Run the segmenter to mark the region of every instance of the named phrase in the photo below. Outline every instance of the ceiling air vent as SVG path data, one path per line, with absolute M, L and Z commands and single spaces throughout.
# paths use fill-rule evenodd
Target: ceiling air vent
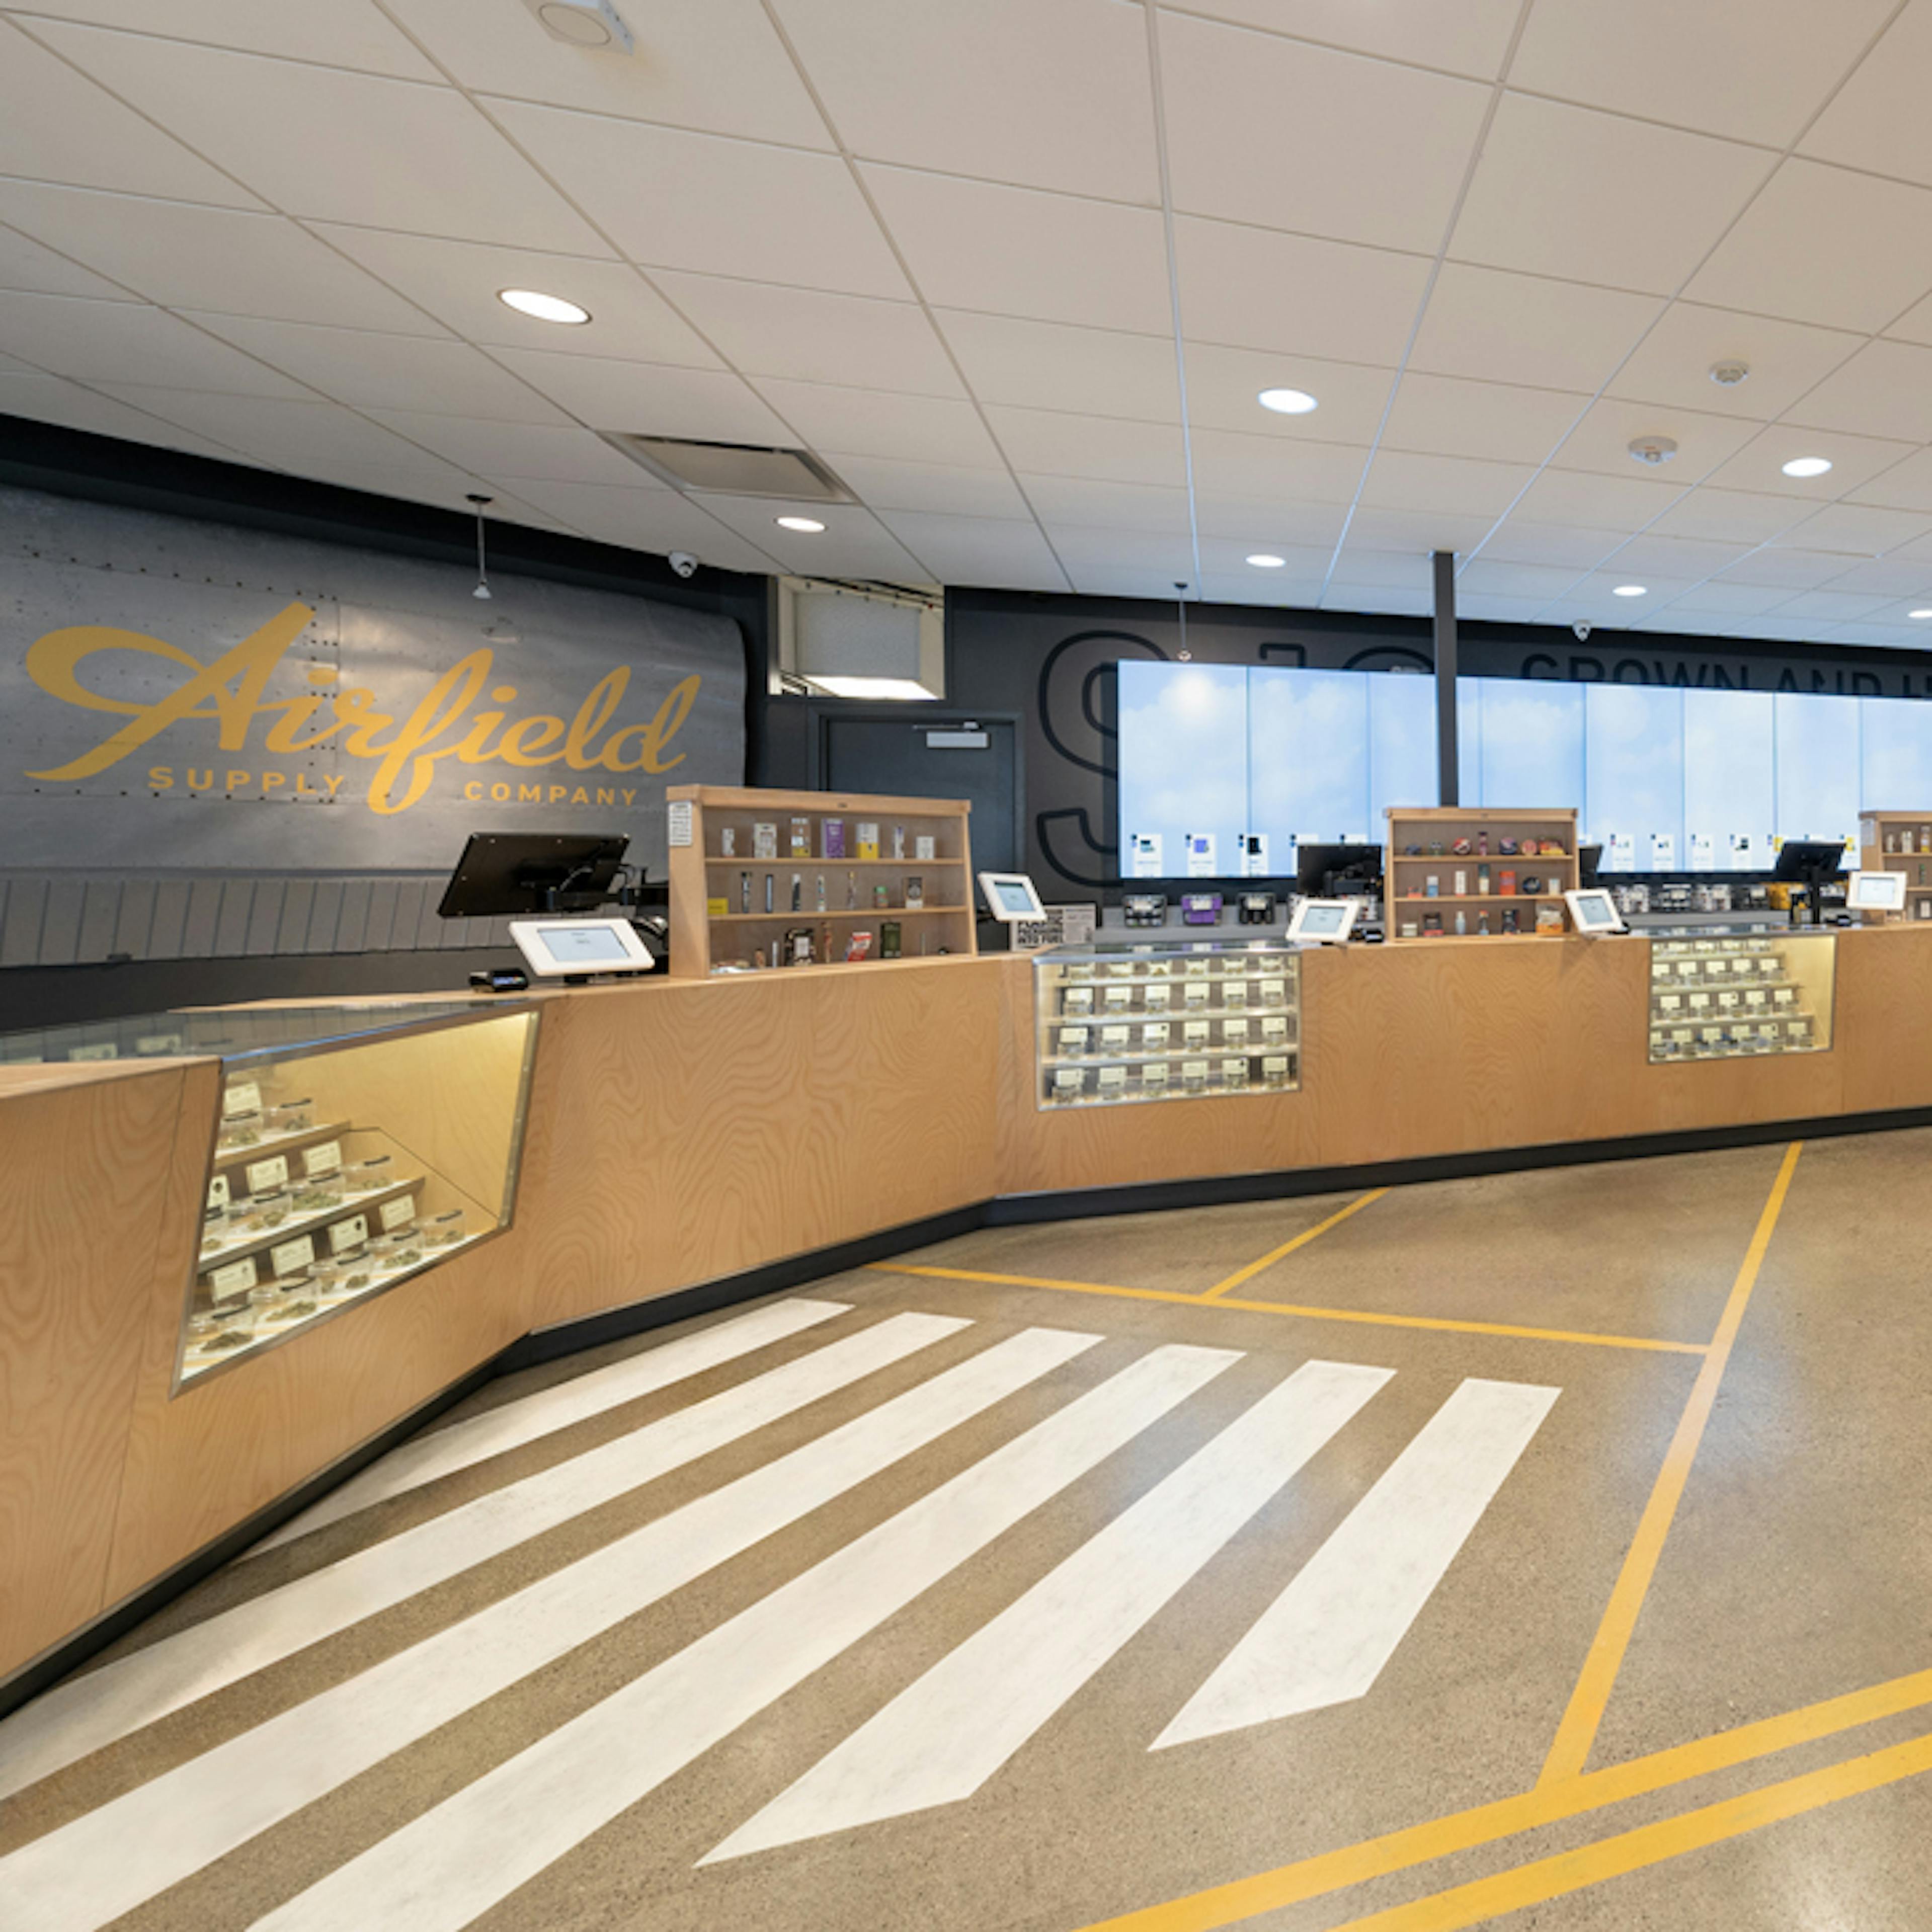
M 833 473 L 814 458 L 801 450 L 605 432 L 603 440 L 664 482 L 680 490 L 814 502 L 850 502 L 857 500 Z

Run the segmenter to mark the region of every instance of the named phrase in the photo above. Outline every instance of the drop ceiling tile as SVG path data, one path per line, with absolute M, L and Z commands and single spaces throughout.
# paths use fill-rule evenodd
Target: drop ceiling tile
M 1182 436 L 1178 428 L 1112 418 L 993 405 L 985 413 L 1006 458 L 1017 472 L 1177 487 L 1185 484 Z
M 534 350 L 506 348 L 492 352 L 508 369 L 563 411 L 596 430 L 723 441 L 788 443 L 794 440 L 781 419 L 743 379 L 727 370 L 690 369 Z
M 321 223 L 314 226 L 316 234 L 466 340 L 484 346 L 517 346 L 700 368 L 719 368 L 720 359 L 632 266 L 611 260 L 562 256 Z M 543 322 L 512 309 L 498 298 L 500 290 L 520 288 L 562 296 L 590 310 L 590 322 L 574 326 Z
M 231 460 L 241 454 L 118 398 L 96 392 L 64 379 L 12 367 L 0 370 L 0 414 L 117 437 L 135 443 L 184 450 Z
M 1356 507 L 1346 530 L 1351 542 L 1380 550 L 1410 550 L 1425 554 L 1443 549 L 1466 556 L 1472 554 L 1496 525 L 1493 515 L 1444 510 L 1420 510 L 1380 508 L 1365 504 Z
M 892 394 L 830 386 L 760 378 L 754 388 L 805 443 L 832 458 L 848 454 L 970 467 L 992 467 L 1000 455 L 973 404 L 964 400 Z
M 323 462 L 362 463 L 397 469 L 429 467 L 407 443 L 362 416 L 330 401 L 238 394 L 220 394 L 151 386 L 110 382 L 101 386 L 126 401 L 246 454 L 260 462 L 302 476 Z
M 51 374 L 121 382 L 134 377 L 155 386 L 263 395 L 301 397 L 308 394 L 296 383 L 172 315 L 142 304 L 14 292 L 0 294 L 0 348 Z
M 1540 596 L 1520 596 L 1484 593 L 1471 596 L 1466 602 L 1459 595 L 1458 604 L 1459 621 L 1514 625 L 1534 622 L 1547 605 L 1548 599 Z
M 1614 559 L 1608 568 L 1578 581 L 1561 599 L 1564 610 L 1581 612 L 1606 624 L 1622 625 L 1644 620 L 1674 598 L 1693 588 L 1691 580 L 1671 580 L 1648 574 L 1639 575 L 1624 571 Z M 1642 586 L 1646 595 L 1635 598 L 1616 596 L 1618 586 Z
M 1797 424 L 1922 442 L 1932 440 L 1932 349 L 1900 341 L 1877 340 L 1869 343 L 1789 410 L 1784 420 Z
M 1707 613 L 1732 617 L 1759 616 L 1770 612 L 1795 594 L 1790 586 L 1750 584 L 1727 578 L 1690 587 L 1671 602 L 1664 615 L 1668 620 L 1693 613 Z
M 1346 503 L 1354 501 L 1370 452 L 1366 447 L 1307 442 L 1204 428 L 1192 437 L 1196 487 L 1204 495 L 1255 500 L 1280 496 L 1291 502 Z
M 974 394 L 981 401 L 1120 416 L 1136 420 L 1178 424 L 1180 419 L 1174 346 L 1172 336 L 1153 336 L 964 311 L 941 310 L 937 319 Z
M 510 134 L 631 259 L 644 265 L 887 298 L 906 298 L 905 281 L 844 162 L 836 157 L 548 107 L 499 103 L 494 110 Z
M 1330 585 L 1403 589 L 1423 596 L 1428 608 L 1432 609 L 1432 560 L 1426 555 L 1413 552 L 1374 550 L 1351 542 L 1344 544 L 1334 562 Z
M 1488 89 L 1471 82 L 1168 12 L 1160 16 L 1160 46 L 1174 206 L 1182 212 L 1428 254 L 1439 248 L 1488 105 Z
M 0 290 L 124 301 L 136 300 L 132 293 L 11 228 L 0 228 Z
M 1662 310 L 1657 298 L 1450 262 L 1444 265 L 1424 314 L 1408 367 L 1413 369 L 1496 382 L 1593 394 L 1600 388 Z
M 1163 537 L 1144 532 L 1114 532 L 1048 526 L 1046 535 L 1064 568 L 1076 584 L 1101 570 L 1124 570 L 1156 576 L 1160 589 L 1172 592 L 1176 583 L 1192 584 L 1196 572 L 1191 544 L 1185 537 Z
M 1610 476 L 1656 476 L 1681 487 L 1693 484 L 1734 455 L 1759 431 L 1757 424 L 1730 417 L 1606 398 L 1592 405 L 1582 422 L 1550 459 L 1554 466 L 1568 470 L 1592 471 Z M 1667 464 L 1644 466 L 1629 453 L 1631 442 L 1653 436 L 1670 438 L 1678 445 L 1677 454 Z
M 1310 611 L 1318 608 L 1325 578 L 1321 574 L 1307 577 L 1287 572 L 1260 572 L 1246 569 L 1239 573 L 1208 572 L 1204 574 L 1201 592 L 1204 601 L 1258 608 Z
M 1567 105 L 1510 93 L 1500 104 L 1449 247 L 1455 260 L 1660 294 L 1675 290 L 1724 232 L 1768 172 L 1768 158 L 1759 150 Z
M 1928 534 L 1930 526 L 1926 513 L 1908 508 L 1879 508 L 1841 502 L 1828 506 L 1797 524 L 1772 541 L 1780 544 L 1821 551 L 1840 552 L 1862 560 L 1876 558 Z
M 986 311 L 1154 334 L 1172 334 L 1172 314 L 1162 219 L 1155 211 L 880 166 L 862 168 L 866 183 L 923 296 L 935 307 Z
M 658 270 L 652 281 L 738 370 L 752 377 L 772 376 L 933 396 L 962 397 L 966 392 L 938 335 L 922 309 L 911 303 Z
M 1932 344 L 1932 296 L 1918 303 L 1901 316 L 1888 324 L 1883 333 L 1888 337 L 1924 344 Z
M 1563 596 L 1576 584 L 1582 574 L 1577 568 L 1550 565 L 1504 561 L 1491 557 L 1486 551 L 1469 561 L 1459 573 L 1456 584 L 1458 614 L 1464 613 L 1480 600 L 1492 597 L 1545 602 Z
M 470 345 L 455 341 L 235 316 L 190 314 L 188 319 L 311 388 L 350 406 L 404 408 L 512 421 L 560 423 L 567 420 L 561 411 L 525 383 Z
M 300 216 L 593 255 L 605 252 L 596 234 L 474 106 L 452 89 L 86 28 L 46 23 L 41 28 L 62 52 L 161 126 L 170 129 L 286 212 Z M 160 190 L 146 182 L 99 184 Z
M 1593 567 L 1626 541 L 1626 534 L 1612 530 L 1568 524 L 1540 523 L 1519 512 L 1511 515 L 1484 544 L 1480 559 L 1562 568 L 1574 575 Z
M 603 482 L 616 487 L 646 488 L 656 482 L 641 466 L 623 456 L 588 428 L 488 422 L 416 412 L 377 410 L 369 412 L 374 419 L 472 475 L 512 482 Z
M 1932 553 L 1914 557 L 1908 548 L 1882 560 L 1855 564 L 1832 584 L 1834 590 L 1905 600 L 1914 607 L 1924 605 L 1932 591 Z
M 444 332 L 437 323 L 293 223 L 280 217 L 28 182 L 0 181 L 0 218 L 163 306 L 435 336 Z
M 693 494 L 689 500 L 781 561 L 784 568 L 802 574 L 857 576 L 908 584 L 931 582 L 929 574 L 868 511 L 858 506 L 812 505 L 809 514 L 827 526 L 822 533 L 796 533 L 778 529 L 773 519 L 778 515 L 796 513 L 798 506 L 788 500 Z
M 1842 623 L 1864 620 L 1886 608 L 1893 600 L 1882 596 L 1845 592 L 1834 586 L 1832 589 L 1802 592 L 1779 608 L 1780 617 L 1825 623 Z
M 327 7 L 264 5 L 258 0 L 32 0 L 31 14 L 250 52 L 423 81 L 439 78 L 435 68 L 370 0 L 330 0 Z
M 1259 536 L 1243 542 L 1222 538 L 1204 538 L 1200 546 L 1204 578 L 1234 576 L 1252 580 L 1257 588 L 1264 589 L 1271 580 L 1309 580 L 1318 585 L 1324 580 L 1335 553 L 1333 543 L 1316 544 L 1268 541 Z M 1248 556 L 1256 554 L 1271 555 L 1283 560 L 1279 568 L 1258 568 L 1248 563 Z
M 1057 526 L 1095 528 L 1173 536 L 1186 534 L 1190 527 L 1187 494 L 1184 489 L 1052 476 L 1027 474 L 1018 480 L 1034 512 L 1043 522 Z
M 1372 444 L 1382 423 L 1395 380 L 1393 370 L 1190 342 L 1186 349 L 1188 402 L 1192 422 L 1196 427 L 1233 431 L 1292 442 Z M 1318 400 L 1316 410 L 1299 416 L 1283 416 L 1263 408 L 1257 399 L 1263 388 L 1297 388 Z
M 1438 0 L 1380 0 L 1366 8 L 1358 0 L 1172 0 L 1169 10 L 1196 14 L 1400 61 L 1490 80 L 1498 74 L 1520 11 L 1519 0 L 1465 0 L 1447 8 Z
M 1817 502 L 1828 501 L 1874 482 L 1882 472 L 1912 454 L 1911 445 L 1777 424 L 1771 427 L 1712 475 L 1712 482 L 1720 488 L 1784 495 Z M 1794 479 L 1781 473 L 1784 461 L 1801 457 L 1822 457 L 1832 461 L 1834 469 L 1822 476 Z
M 1924 76 L 1932 64 L 1932 10 L 1922 4 L 1906 4 L 1870 54 L 1840 88 L 1798 145 L 1802 154 L 1856 169 L 1932 185 L 1932 134 L 1924 121 Z
M 1336 578 L 1330 580 L 1320 608 L 1365 615 L 1426 616 L 1433 610 L 1430 592 L 1390 586 L 1343 582 Z
M 1721 574 L 1718 581 L 1762 586 L 1784 586 L 1791 592 L 1823 586 L 1843 574 L 1850 562 L 1843 554 L 1814 552 L 1781 547 L 1756 550 Z
M 1801 322 L 1869 332 L 1878 332 L 1924 296 L 1932 275 L 1932 190 L 1800 160 L 1789 160 L 1684 291 L 1693 300 L 1757 311 Z
M 1360 495 L 1364 507 L 1492 517 L 1503 515 L 1536 475 L 1534 466 L 1384 449 L 1378 451 Z
M 1604 561 L 1606 567 L 1627 572 L 1642 580 L 1652 574 L 1660 579 L 1694 581 L 1722 571 L 1741 561 L 1755 545 L 1742 543 L 1723 543 L 1648 533 L 1633 538 Z
M 238 208 L 260 208 L 259 199 L 10 23 L 0 18 L 0 174 L 141 192 Z
M 1800 520 L 1807 512 L 1790 496 L 1706 486 L 1693 490 L 1670 508 L 1658 521 L 1653 534 L 1687 538 L 1721 543 L 1755 544 L 1767 542 Z
M 1828 640 L 1835 643 L 1922 651 L 1928 648 L 1922 625 L 1880 621 L 1849 624 L 1833 631 Z
M 461 86 L 475 92 L 828 151 L 834 145 L 780 36 L 758 0 L 657 0 L 620 9 L 638 45 L 632 58 L 590 53 L 551 39 L 520 0 L 385 0 L 389 9 Z
M 912 555 L 942 583 L 998 587 L 1031 587 L 1044 582 L 1063 589 L 1067 582 L 1040 528 L 1032 520 L 964 518 L 912 512 L 887 512 L 880 519 Z
M 1280 499 L 1203 493 L 1196 498 L 1196 520 L 1204 550 L 1224 540 L 1244 556 L 1251 551 L 1265 550 L 1282 554 L 1301 548 L 1321 553 L 1322 573 L 1349 520 L 1346 503 L 1295 502 Z M 1376 512 L 1377 518 L 1400 513 Z M 1378 543 L 1379 548 L 1400 547 Z
M 833 466 L 838 476 L 860 499 L 874 511 L 908 511 L 963 517 L 1016 519 L 1027 515 L 1027 502 L 1010 474 L 1004 468 L 967 468 L 843 454 Z
M 781 0 L 776 11 L 846 148 L 856 155 L 942 172 L 1157 205 L 1159 193 L 1145 16 L 1138 9 L 1107 0 L 976 0 L 970 8 L 905 5 L 902 0 Z
M 1756 0 L 1746 32 L 1727 8 L 1683 4 L 1683 0 L 1622 0 L 1608 9 L 1589 0 L 1537 0 L 1509 72 L 1511 86 L 1633 116 L 1781 148 L 1796 137 L 1883 23 L 1895 0 L 1840 0 L 1826 8 L 1805 0 Z
M 1641 477 L 1622 478 L 1546 469 L 1530 487 L 1516 512 L 1530 522 L 1569 524 L 1590 530 L 1614 530 L 1634 533 L 1666 511 L 1683 492 L 1682 483 Z
M 1098 563 L 1069 572 L 1076 594 L 1090 596 L 1139 599 L 1172 607 L 1177 600 L 1174 583 L 1168 573 L 1158 568 L 1139 568 L 1126 563 Z M 1198 593 L 1190 583 L 1188 602 L 1191 604 L 1200 601 Z
M 1403 376 L 1382 439 L 1384 448 L 1520 463 L 1538 464 L 1547 458 L 1588 406 L 1588 395 L 1475 381 L 1412 371 Z
M 777 566 L 776 559 L 676 491 L 662 487 L 645 489 L 589 483 L 523 481 L 518 486 L 518 494 L 592 540 L 663 554 L 681 549 L 710 567 L 769 574 Z
M 1184 215 L 1174 224 L 1181 310 L 1186 334 L 1194 340 L 1298 356 L 1396 366 L 1402 358 L 1426 284 L 1430 262 L 1422 256 Z
M 1625 399 L 1764 421 L 1775 419 L 1858 348 L 1861 339 L 1852 334 L 1680 301 L 1672 304 L 1610 383 L 1610 394 Z M 1720 362 L 1747 364 L 1750 372 L 1745 382 L 1727 387 L 1712 381 L 1709 371 Z
M 1905 457 L 1855 490 L 1846 493 L 1848 498 L 1860 504 L 1915 511 L 1932 512 L 1932 452 L 1921 452 Z

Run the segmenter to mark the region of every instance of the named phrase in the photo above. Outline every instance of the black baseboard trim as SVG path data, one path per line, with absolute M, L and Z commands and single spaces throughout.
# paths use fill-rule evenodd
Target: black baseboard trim
M 1431 1156 L 1382 1163 L 1301 1169 L 1001 1196 L 527 1335 L 7 1678 L 0 1682 L 0 1718 L 26 1702 L 448 1409 L 500 1376 L 875 1263 L 981 1228 L 1224 1204 L 1523 1171 L 1932 1126 L 1932 1108 L 1920 1108 Z
M 450 1408 L 503 1373 L 500 1355 L 476 1368 L 320 1472 L 195 1552 L 0 1682 L 0 1718 L 4 1717 L 77 1668 L 123 1635 Z
M 631 1304 L 530 1334 L 505 1352 L 494 1371 L 500 1375 L 536 1366 L 740 1303 L 788 1290 L 976 1230 L 986 1224 L 986 1203 L 978 1203 L 640 1303 Z

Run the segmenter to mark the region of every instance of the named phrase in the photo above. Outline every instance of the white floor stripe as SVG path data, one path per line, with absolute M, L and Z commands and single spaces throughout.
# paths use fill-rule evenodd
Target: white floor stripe
M 1148 1622 L 1390 1378 L 1390 1370 L 1312 1361 L 1251 1407 L 1214 1440 L 884 1708 L 704 1860 L 707 1864 L 965 1798 L 977 1790 Z
M 1224 1351 L 1171 1346 L 1156 1350 L 378 1844 L 259 1922 L 266 1932 L 368 1932 L 371 1927 L 451 1932 L 470 1923 L 774 1702 L 1114 1452 L 1239 1358 Z
M 286 1544 L 380 1502 L 664 1389 L 850 1311 L 848 1306 L 795 1298 L 776 1303 L 657 1346 L 404 1443 L 352 1478 L 250 1550 L 250 1557 Z
M 644 1484 L 706 1455 L 970 1325 L 956 1318 L 903 1313 L 875 1324 L 539 1474 L 502 1487 L 52 1690 L 0 1724 L 0 1797 L 145 1725 Z
M 1036 1329 L 1008 1338 L 848 1423 L 306 1702 L 293 1708 L 0 1860 L 0 1896 L 11 1901 L 0 1917 L 9 1932 L 88 1932 L 140 1904 L 488 1698 L 877 1474 L 1094 1346 L 1098 1336 Z
M 1558 1389 L 1471 1379 L 1462 1384 L 1156 1741 L 1156 1749 L 1350 1701 L 1369 1691 L 1558 1396 Z

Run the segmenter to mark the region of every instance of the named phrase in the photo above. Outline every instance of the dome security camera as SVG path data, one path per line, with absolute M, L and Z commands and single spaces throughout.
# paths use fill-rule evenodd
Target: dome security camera
M 680 578 L 689 578 L 694 576 L 699 566 L 699 560 L 694 556 L 688 553 L 675 552 L 670 554 L 668 560 L 672 569 Z
M 1580 642 L 1586 642 L 1591 635 L 1593 626 L 1586 620 L 1577 620 L 1572 626 L 1574 632 Z

